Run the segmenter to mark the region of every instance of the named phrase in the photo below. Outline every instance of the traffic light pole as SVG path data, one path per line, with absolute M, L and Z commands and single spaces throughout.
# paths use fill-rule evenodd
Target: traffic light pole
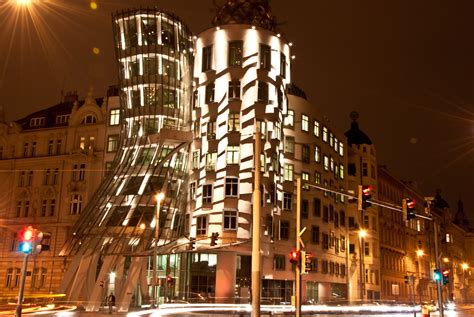
M 23 265 L 23 268 L 21 276 L 20 286 L 18 296 L 17 304 L 15 312 L 15 317 L 21 317 L 22 313 L 22 305 L 24 297 L 24 288 L 26 277 L 28 260 L 29 254 L 25 254 Z
M 304 261 L 300 257 L 295 270 L 295 317 L 301 317 L 301 275 L 300 271 L 301 265 L 301 261 Z M 297 177 L 297 197 L 296 220 L 296 250 L 299 256 L 301 247 L 300 242 L 301 220 L 300 216 L 301 210 L 301 178 Z
M 438 225 L 433 217 L 434 236 L 435 252 L 435 259 L 436 269 L 440 271 L 441 267 L 440 263 L 440 259 L 438 245 Z M 440 317 L 444 317 L 444 312 L 443 301 L 441 284 L 443 279 L 439 279 L 441 280 L 436 281 L 437 286 L 438 304 L 440 315 Z
M 261 209 L 260 174 L 260 168 L 261 136 L 258 126 L 256 126 L 255 143 L 255 148 L 254 153 L 255 157 L 254 176 L 254 182 L 252 220 L 252 257 L 251 268 L 252 272 L 251 279 L 251 293 L 252 313 L 252 317 L 260 317 L 260 305 L 261 297 L 260 299 L 261 283 L 261 255 L 260 251 L 261 247 L 260 240 L 261 214 Z

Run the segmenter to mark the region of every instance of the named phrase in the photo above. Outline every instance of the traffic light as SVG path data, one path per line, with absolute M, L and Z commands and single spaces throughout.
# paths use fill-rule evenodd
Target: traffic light
M 168 287 L 171 286 L 175 285 L 174 284 L 174 278 L 172 276 L 168 275 L 166 277 L 166 283 Z
M 36 234 L 35 235 L 35 239 L 34 243 L 35 247 L 34 252 L 35 254 L 39 254 L 43 251 L 48 251 L 50 248 L 49 244 L 44 243 L 49 241 L 51 237 L 51 233 L 39 231 L 40 230 L 35 230 Z
M 294 250 L 289 253 L 289 259 L 292 264 L 297 265 L 299 261 L 299 257 L 300 255 L 298 251 Z
M 312 262 L 313 254 L 310 252 L 301 251 L 301 259 L 304 260 L 305 261 L 301 261 L 301 274 L 312 271 Z
M 433 277 L 434 281 L 438 282 L 441 281 L 442 277 L 441 273 L 439 269 L 435 269 L 433 275 Z
M 442 272 L 442 277 L 443 285 L 445 285 L 449 283 L 449 273 L 450 273 L 449 269 L 444 269 Z
M 372 192 L 373 188 L 372 186 L 364 185 L 359 185 L 358 198 L 358 210 L 364 210 L 372 205 L 369 201 L 372 197 Z
M 412 199 L 408 198 L 404 199 L 403 200 L 403 204 L 402 206 L 404 215 L 406 212 L 406 219 L 409 220 L 416 218 L 416 214 L 415 209 L 416 201 Z
M 28 226 L 28 227 L 19 232 L 19 238 L 20 242 L 18 246 L 18 251 L 19 251 L 26 254 L 30 254 L 32 251 L 34 246 L 35 238 L 35 231 L 37 231 L 30 226 Z
M 407 284 L 409 284 L 410 280 L 409 282 L 410 279 L 409 276 L 404 276 L 404 282 Z
M 195 244 L 196 238 L 192 237 L 190 237 L 189 240 L 188 246 L 188 250 L 194 250 L 195 248 Z
M 211 236 L 211 239 L 210 246 L 215 246 L 217 245 L 217 241 L 219 236 L 219 233 L 217 232 L 213 232 Z

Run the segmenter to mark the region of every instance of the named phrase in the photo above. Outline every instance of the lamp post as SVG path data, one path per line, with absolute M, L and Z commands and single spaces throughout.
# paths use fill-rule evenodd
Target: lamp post
M 465 262 L 461 264 L 461 266 L 463 270 L 463 302 L 466 303 L 467 301 L 467 289 L 468 291 L 466 284 L 466 270 L 470 269 L 469 268 L 469 264 Z
M 157 254 L 159 234 L 159 220 L 160 216 L 161 202 L 165 197 L 164 193 L 158 193 L 156 196 L 157 203 L 156 208 L 155 218 L 154 237 L 154 244 L 152 264 L 153 266 L 152 275 L 153 273 L 152 280 L 152 300 L 151 307 L 157 307 L 157 302 L 156 298 L 157 296 L 156 292 L 157 280 Z
M 418 289 L 420 305 L 422 302 L 422 298 L 421 283 L 420 285 L 422 273 L 421 274 L 421 269 L 420 260 L 421 262 L 423 255 L 424 257 L 424 251 L 421 249 L 419 249 L 415 251 L 418 258 L 418 262 L 417 260 L 418 266 L 418 283 L 417 287 Z
M 364 263 L 363 244 L 364 240 L 363 240 L 367 235 L 367 230 L 363 229 L 360 229 L 358 233 L 359 239 L 359 243 L 360 263 L 360 296 L 361 302 L 364 298 L 365 289 L 364 270 Z

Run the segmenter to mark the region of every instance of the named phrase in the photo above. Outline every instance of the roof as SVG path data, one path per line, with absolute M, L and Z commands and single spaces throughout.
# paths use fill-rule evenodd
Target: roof
M 269 0 L 230 0 L 221 6 L 216 6 L 217 12 L 212 22 L 216 26 L 228 24 L 242 24 L 255 25 L 274 32 L 277 24 L 275 16 L 272 14 L 269 2 Z
M 56 105 L 50 107 L 30 114 L 23 118 L 16 121 L 15 122 L 21 126 L 23 130 L 29 130 L 56 127 L 65 126 L 69 125 L 67 121 L 60 123 L 56 123 L 56 117 L 62 115 L 67 115 L 71 114 L 73 106 L 76 101 L 79 108 L 86 102 L 83 100 L 79 100 L 65 99 L 67 100 Z M 38 118 L 44 118 L 45 118 L 44 124 L 34 126 L 30 126 L 31 119 Z M 95 98 L 96 105 L 101 105 L 103 101 L 103 97 L 99 98 Z
M 365 144 L 368 145 L 372 145 L 372 142 L 370 138 L 360 129 L 357 121 L 358 117 L 358 113 L 354 111 L 353 111 L 350 116 L 353 121 L 351 122 L 351 126 L 349 130 L 345 132 L 345 136 L 347 137 L 348 145 L 350 146 L 354 144 L 359 145 Z

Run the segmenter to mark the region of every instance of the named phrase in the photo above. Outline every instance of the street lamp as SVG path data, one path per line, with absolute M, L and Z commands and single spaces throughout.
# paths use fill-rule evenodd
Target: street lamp
M 156 208 L 155 218 L 154 233 L 155 234 L 152 264 L 153 266 L 152 275 L 153 273 L 152 282 L 152 300 L 151 307 L 157 307 L 156 295 L 157 275 L 157 251 L 158 247 L 159 229 L 159 221 L 161 205 L 161 202 L 165 197 L 164 193 L 160 192 L 156 196 L 157 203 Z
M 364 248 L 363 244 L 363 240 L 367 235 L 367 230 L 363 229 L 360 229 L 358 233 L 359 239 L 359 243 L 360 263 L 360 299 L 363 300 L 364 298 L 365 289 L 364 276 L 364 256 L 363 252 Z
M 416 252 L 416 254 L 418 258 L 417 264 L 418 266 L 418 290 L 420 302 L 421 305 L 422 299 L 422 295 L 420 283 L 421 281 L 421 267 L 420 265 L 421 259 L 424 255 L 424 251 L 421 249 L 417 249 Z
M 16 4 L 19 6 L 29 6 L 32 2 L 32 0 L 16 0 Z

